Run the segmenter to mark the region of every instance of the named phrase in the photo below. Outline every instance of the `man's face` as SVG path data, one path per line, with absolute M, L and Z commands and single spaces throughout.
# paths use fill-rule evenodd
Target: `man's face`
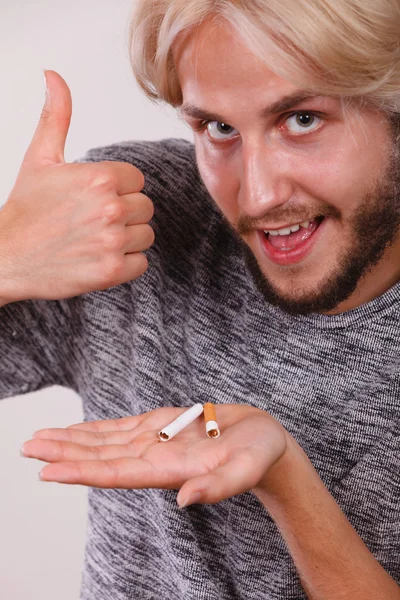
M 328 312 L 340 305 L 340 311 L 354 307 L 351 298 L 358 294 L 357 305 L 378 295 L 399 279 L 397 232 L 400 220 L 399 202 L 395 192 L 399 179 L 391 130 L 380 112 L 367 108 L 348 108 L 345 112 L 341 100 L 322 96 L 302 99 L 302 91 L 272 72 L 248 50 L 228 26 L 205 26 L 199 33 L 173 48 L 183 95 L 183 107 L 191 105 L 209 112 L 208 125 L 197 131 L 206 118 L 180 113 L 195 131 L 195 143 L 198 166 L 206 187 L 232 227 L 246 244 L 249 265 L 267 299 L 290 312 L 306 313 L 312 311 Z M 393 248 L 387 246 L 395 240 Z

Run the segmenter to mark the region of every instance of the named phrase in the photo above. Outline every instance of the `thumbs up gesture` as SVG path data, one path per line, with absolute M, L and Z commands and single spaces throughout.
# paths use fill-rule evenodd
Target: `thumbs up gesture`
M 147 270 L 148 262 L 142 252 L 150 247 L 154 240 L 154 232 L 148 224 L 153 215 L 153 205 L 150 199 L 140 192 L 144 186 L 144 177 L 140 170 L 128 163 L 109 161 L 86 164 L 67 164 L 63 156 L 72 113 L 71 93 L 64 79 L 54 71 L 46 71 L 47 89 L 45 104 L 34 136 L 25 156 L 12 191 L 0 213 L 0 296 L 5 303 L 27 299 L 61 299 L 111 287 L 137 278 Z

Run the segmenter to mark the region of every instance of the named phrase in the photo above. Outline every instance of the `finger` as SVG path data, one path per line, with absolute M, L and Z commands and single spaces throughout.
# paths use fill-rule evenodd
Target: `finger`
M 145 184 L 145 179 L 143 173 L 136 167 L 130 163 L 118 161 L 103 161 L 102 164 L 107 164 L 109 172 L 113 173 L 114 177 L 114 181 L 117 193 L 121 196 L 140 192 L 143 188 Z
M 135 430 L 144 423 L 146 428 L 141 431 L 152 429 L 159 429 L 182 414 L 188 408 L 168 407 L 163 407 L 138 415 L 125 417 L 118 419 L 103 420 L 79 423 L 68 427 L 65 429 L 73 429 L 90 432 L 103 432 Z M 51 431 L 50 428 L 45 430 L 38 430 L 36 433 L 43 431 Z
M 45 429 L 35 432 L 32 437 L 34 439 L 44 439 L 60 441 L 66 441 L 74 444 L 78 444 L 88 446 L 100 446 L 110 444 L 126 444 L 131 441 L 133 434 L 132 429 L 123 431 L 87 431 L 75 429 L 60 429 L 54 428 L 52 429 Z
M 126 225 L 146 224 L 153 218 L 154 212 L 154 206 L 152 201 L 146 195 L 139 193 L 134 194 L 126 194 L 120 198 L 126 202 L 126 211 L 127 215 Z
M 154 429 L 158 430 L 181 414 L 186 409 L 167 407 L 163 407 L 140 415 L 118 419 L 80 423 L 66 428 L 49 428 L 36 431 L 32 436 L 32 439 L 44 439 L 60 441 L 64 441 L 87 446 L 98 446 L 110 444 L 125 444 L 129 443 L 139 435 L 143 433 Z
M 118 285 L 138 278 L 145 273 L 149 265 L 147 257 L 143 254 L 139 252 L 135 252 L 133 253 L 126 253 L 124 257 L 124 261 L 123 268 L 119 277 L 115 279 L 114 285 Z
M 256 452 L 245 451 L 232 458 L 225 465 L 218 467 L 209 473 L 192 478 L 185 482 L 178 493 L 177 502 L 182 509 L 192 503 L 208 503 L 213 504 L 231 497 L 248 491 L 254 488 L 258 483 L 265 472 L 265 462 L 258 457 Z
M 149 488 L 162 488 L 167 489 L 171 487 L 166 469 L 157 470 L 146 460 L 142 458 L 128 458 L 123 458 L 101 461 L 94 460 L 90 461 L 65 462 L 48 465 L 41 470 L 40 474 L 42 481 L 55 481 L 61 483 L 84 485 L 93 487 L 108 488 L 136 489 Z
M 126 227 L 126 243 L 124 249 L 125 254 L 140 252 L 142 252 L 150 248 L 153 244 L 155 240 L 155 236 L 154 231 L 150 225 L 146 224 L 141 224 L 139 225 L 131 225 Z
M 64 79 L 55 71 L 49 70 L 45 72 L 47 81 L 47 92 L 45 102 L 39 122 L 30 145 L 24 157 L 24 163 L 37 167 L 58 163 L 65 163 L 64 154 L 66 139 L 68 134 L 72 113 L 72 101 L 70 89 Z
M 133 429 L 141 423 L 146 417 L 146 413 L 141 414 L 141 415 L 125 417 L 118 419 L 113 419 L 79 423 L 69 426 L 65 429 L 74 429 L 92 432 L 117 431 L 124 431 Z
M 59 441 L 44 439 L 36 439 L 25 442 L 21 450 L 26 458 L 33 458 L 51 463 L 62 462 L 96 460 L 110 460 L 125 457 L 139 458 L 151 444 L 158 443 L 157 432 L 153 431 L 148 431 L 137 439 L 134 444 L 123 444 L 99 446 L 87 446 L 63 441 Z

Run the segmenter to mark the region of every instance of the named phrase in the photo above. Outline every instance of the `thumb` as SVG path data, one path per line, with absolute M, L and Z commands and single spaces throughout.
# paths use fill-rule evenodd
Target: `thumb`
M 250 450 L 247 450 L 237 455 L 223 465 L 206 474 L 193 477 L 184 483 L 180 489 L 177 498 L 177 503 L 181 509 L 193 503 L 209 503 L 213 504 L 239 494 L 249 491 L 256 486 L 262 477 L 265 471 L 265 466 L 259 456 Z
M 24 158 L 24 163 L 33 166 L 44 166 L 50 164 L 65 162 L 64 155 L 66 139 L 68 134 L 72 113 L 72 101 L 70 89 L 64 79 L 57 72 L 50 70 L 45 71 L 46 93 L 45 103 L 33 138 Z

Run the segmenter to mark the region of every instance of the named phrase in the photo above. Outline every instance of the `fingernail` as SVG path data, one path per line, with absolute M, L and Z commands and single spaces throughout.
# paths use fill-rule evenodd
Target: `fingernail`
M 201 497 L 201 493 L 197 492 L 188 497 L 184 502 L 184 503 L 179 506 L 180 509 L 182 509 L 192 504 L 198 503 Z
M 26 454 L 24 452 L 24 444 L 20 449 L 20 456 L 25 457 L 26 457 Z

